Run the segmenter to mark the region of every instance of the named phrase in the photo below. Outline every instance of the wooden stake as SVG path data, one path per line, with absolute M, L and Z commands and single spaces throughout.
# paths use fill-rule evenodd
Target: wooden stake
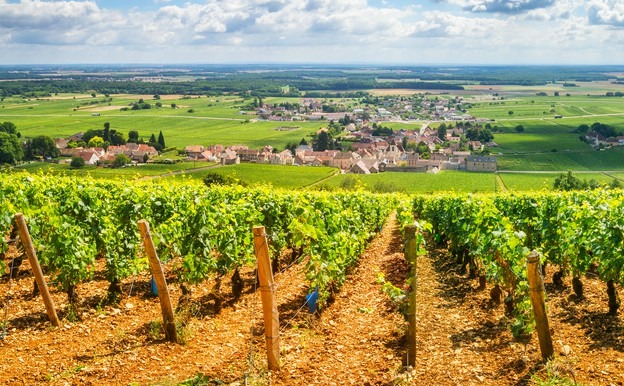
M 56 312 L 54 303 L 52 299 L 36 254 L 28 228 L 23 214 L 18 212 L 15 216 L 15 221 L 19 231 L 20 237 L 34 274 L 37 286 L 45 304 L 46 310 L 51 323 L 55 326 L 60 326 L 60 322 Z
M 256 254 L 263 310 L 268 362 L 268 369 L 276 371 L 280 369 L 279 360 L 280 360 L 279 341 L 279 316 L 274 296 L 275 290 L 273 276 L 265 230 L 264 226 L 258 226 L 253 228 L 255 254 Z
M 539 260 L 540 256 L 538 252 L 532 250 L 527 259 L 527 272 L 529 287 L 529 291 L 536 324 L 542 357 L 545 361 L 553 357 L 553 348 L 545 306 L 544 293 L 544 285 L 542 280 Z
M 138 224 L 142 237 L 149 260 L 151 272 L 155 281 L 160 302 L 165 332 L 166 339 L 171 342 L 177 343 L 179 342 L 176 329 L 174 312 L 172 306 L 166 281 L 151 235 L 148 222 L 144 220 L 140 220 Z
M 407 364 L 415 368 L 416 354 L 416 299 L 417 293 L 416 289 L 417 279 L 417 247 L 416 233 L 418 229 L 416 226 L 405 226 L 405 248 L 404 253 L 406 261 L 410 264 L 410 269 L 411 291 L 409 295 L 408 330 L 408 345 Z

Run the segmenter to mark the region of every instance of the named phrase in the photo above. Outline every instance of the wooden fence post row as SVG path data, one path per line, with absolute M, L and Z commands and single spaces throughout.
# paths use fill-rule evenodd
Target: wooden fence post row
M 33 271 L 38 288 L 45 304 L 46 310 L 51 323 L 55 326 L 60 326 L 60 322 L 56 312 L 54 303 L 51 297 L 41 268 L 37 258 L 35 249 L 23 214 L 18 212 L 15 216 L 15 221 L 18 228 L 21 240 Z
M 406 261 L 410 264 L 410 269 L 411 291 L 409 295 L 408 328 L 408 343 L 407 364 L 415 368 L 416 354 L 416 299 L 417 293 L 416 289 L 417 279 L 417 251 L 418 247 L 417 243 L 416 234 L 418 230 L 418 226 L 406 226 L 404 231 L 405 235 L 405 248 L 404 253 Z
M 166 281 L 163 270 L 154 245 L 148 223 L 144 220 L 140 220 L 138 224 L 149 260 L 151 272 L 156 285 L 161 307 L 166 339 L 174 343 L 178 343 L 178 339 L 175 322 L 175 318 Z
M 268 362 L 268 369 L 276 371 L 280 369 L 279 361 L 280 357 L 279 340 L 279 316 L 275 299 L 275 289 L 273 279 L 273 275 L 265 230 L 264 226 L 258 226 L 253 228 L 255 254 L 257 258 L 257 263 L 263 311 Z

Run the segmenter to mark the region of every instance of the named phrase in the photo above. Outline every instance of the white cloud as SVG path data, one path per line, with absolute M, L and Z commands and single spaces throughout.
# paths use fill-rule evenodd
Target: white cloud
M 591 24 L 600 25 L 608 25 L 616 27 L 624 27 L 624 3 L 620 0 L 591 0 L 587 2 L 587 9 L 588 19 Z
M 432 1 L 427 4 L 398 6 L 396 1 L 377 2 L 372 6 L 372 0 L 200 0 L 171 1 L 167 0 L 142 0 L 150 6 L 142 7 L 131 1 L 130 10 L 107 9 L 104 2 L 23 0 L 11 3 L 0 0 L 0 63 L 33 61 L 35 51 L 38 61 L 57 61 L 184 62 L 229 61 L 352 62 L 371 61 L 489 63 L 522 63 L 555 61 L 574 56 L 581 63 L 602 47 L 601 56 L 611 61 L 624 60 L 623 39 L 618 35 L 619 27 L 624 26 L 624 1 L 616 0 L 448 0 Z M 448 4 L 458 6 L 454 11 Z
M 476 12 L 511 13 L 509 14 L 525 12 L 535 9 L 548 7 L 554 4 L 556 0 L 448 0 L 448 2 L 459 6 L 466 10 Z
M 527 12 L 525 18 L 545 22 L 550 21 L 554 21 L 562 19 L 568 19 L 575 15 L 582 6 L 583 2 L 576 0 L 559 0 L 552 7 L 538 8 Z

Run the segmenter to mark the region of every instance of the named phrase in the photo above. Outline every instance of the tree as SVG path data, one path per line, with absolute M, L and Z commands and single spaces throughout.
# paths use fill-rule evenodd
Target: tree
M 0 132 L 5 132 L 9 134 L 18 134 L 17 131 L 16 126 L 14 123 L 6 121 L 0 124 Z
M 518 125 L 515 127 L 515 131 L 519 133 L 524 132 L 524 127 L 522 125 Z
M 77 157 L 72 157 L 70 164 L 70 168 L 75 169 L 83 168 L 85 166 L 85 162 L 83 158 L 79 157 L 75 156 Z
M 94 136 L 94 137 L 90 139 L 88 143 L 88 147 L 102 147 L 104 144 L 104 139 L 98 136 Z
M 569 191 L 574 190 L 580 190 L 586 188 L 587 184 L 582 180 L 577 177 L 573 176 L 572 172 L 568 170 L 567 174 L 560 174 L 555 180 L 553 186 L 555 190 Z
M 218 173 L 212 172 L 206 175 L 203 179 L 204 184 L 209 187 L 213 185 L 245 185 L 244 183 L 237 179 L 231 176 Z
M 113 162 L 112 163 L 112 167 L 115 168 L 120 168 L 130 163 L 131 163 L 131 161 L 126 155 L 122 154 L 117 154 Z
M 48 158 L 46 157 L 56 158 L 60 156 L 60 152 L 52 138 L 48 136 L 41 135 L 33 138 L 27 142 L 27 149 L 30 157 L 40 156 L 44 159 Z
M 160 150 L 164 149 L 166 147 L 165 142 L 165 141 L 164 137 L 161 130 L 159 133 L 159 134 L 157 142 L 160 147 Z
M 119 146 L 120 145 L 124 145 L 126 142 L 124 135 L 120 132 L 112 132 L 111 130 L 111 139 L 110 143 L 113 145 Z
M 316 135 L 313 144 L 313 151 L 320 151 L 331 150 L 334 146 L 332 138 L 330 134 L 327 131 L 323 130 L 318 134 Z
M 429 154 L 430 153 L 430 149 L 429 148 L 424 141 L 420 141 L 417 146 L 416 150 L 418 154 L 424 158 L 425 154 Z
M 19 139 L 16 134 L 11 134 L 0 130 L 0 164 L 11 164 L 13 165 L 22 160 L 24 155 L 22 147 L 20 143 Z
M 585 124 L 581 124 L 581 125 L 577 127 L 578 128 L 574 131 L 582 134 L 586 134 L 590 129 L 589 125 Z
M 438 129 L 438 138 L 443 141 L 446 140 L 447 130 L 446 126 L 445 124 L 441 124 Z
M 105 141 L 111 142 L 110 124 L 109 122 L 105 122 L 104 124 L 104 128 L 102 138 Z
M 139 135 L 138 131 L 134 130 L 130 130 L 128 134 L 128 142 L 134 143 L 138 143 L 139 141 Z
M 508 110 L 508 114 L 510 115 L 513 115 L 514 113 L 514 112 L 510 110 L 509 112 Z

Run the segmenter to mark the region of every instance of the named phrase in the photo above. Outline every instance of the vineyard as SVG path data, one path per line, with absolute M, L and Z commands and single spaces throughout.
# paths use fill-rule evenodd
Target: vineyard
M 0 263 L 5 274 L 0 284 L 4 315 L 1 345 L 25 352 L 34 344 L 48 347 L 47 356 L 59 355 L 55 341 L 90 339 L 93 330 L 111 326 L 100 341 L 61 358 L 74 365 L 45 365 L 50 359 L 39 358 L 27 367 L 40 373 L 11 378 L 19 364 L 3 364 L 4 382 L 28 383 L 45 381 L 94 384 L 100 377 L 112 383 L 153 382 L 176 376 L 175 383 L 198 372 L 205 385 L 247 380 L 290 385 L 296 378 L 322 379 L 314 370 L 335 371 L 336 362 L 352 364 L 346 379 L 377 384 L 436 382 L 440 384 L 502 384 L 531 380 L 531 360 L 540 361 L 530 294 L 535 290 L 527 280 L 527 255 L 538 254 L 546 284 L 546 302 L 556 339 L 564 340 L 559 297 L 570 293 L 563 308 L 573 304 L 606 309 L 599 321 L 611 338 L 607 356 L 621 366 L 624 339 L 618 317 L 620 285 L 624 283 L 624 193 L 617 191 L 515 195 L 457 195 L 411 196 L 356 193 L 281 191 L 268 188 L 211 187 L 190 183 L 126 183 L 55 176 L 0 176 Z M 484 370 L 463 380 L 459 374 L 434 375 L 434 361 L 444 362 L 446 353 L 427 357 L 445 344 L 428 345 L 432 340 L 460 332 L 466 322 L 488 325 L 488 339 L 498 343 L 490 347 L 497 357 L 532 357 L 509 379 Z M 262 325 L 256 293 L 258 286 L 252 227 L 263 226 L 276 282 L 282 340 L 282 371 L 271 375 L 261 363 Z M 148 222 L 175 301 L 182 346 L 163 342 L 150 288 L 150 268 L 137 223 L 143 218 Z M 41 300 L 31 293 L 33 286 L 13 219 L 16 213 L 23 213 L 36 251 L 62 318 L 61 328 L 49 330 Z M 401 363 L 409 342 L 403 318 L 415 320 L 416 358 L 412 371 Z M 411 264 L 403 256 L 404 229 L 417 223 L 415 259 Z M 617 373 L 602 370 L 601 381 L 624 381 Z M 153 361 L 132 366 L 138 373 L 120 374 L 130 361 Z M 468 301 L 437 308 L 459 293 Z M 577 365 L 578 377 L 587 383 L 594 376 Z M 484 361 L 483 349 L 470 349 L 473 361 Z M 331 360 L 329 367 L 308 363 L 306 356 L 320 362 Z M 463 312 L 470 316 L 441 328 Z M 524 353 L 508 352 L 517 344 L 525 346 Z M 456 341 L 450 353 L 465 355 Z M 416 304 L 406 305 L 412 286 Z M 500 366 L 500 359 L 479 366 Z

